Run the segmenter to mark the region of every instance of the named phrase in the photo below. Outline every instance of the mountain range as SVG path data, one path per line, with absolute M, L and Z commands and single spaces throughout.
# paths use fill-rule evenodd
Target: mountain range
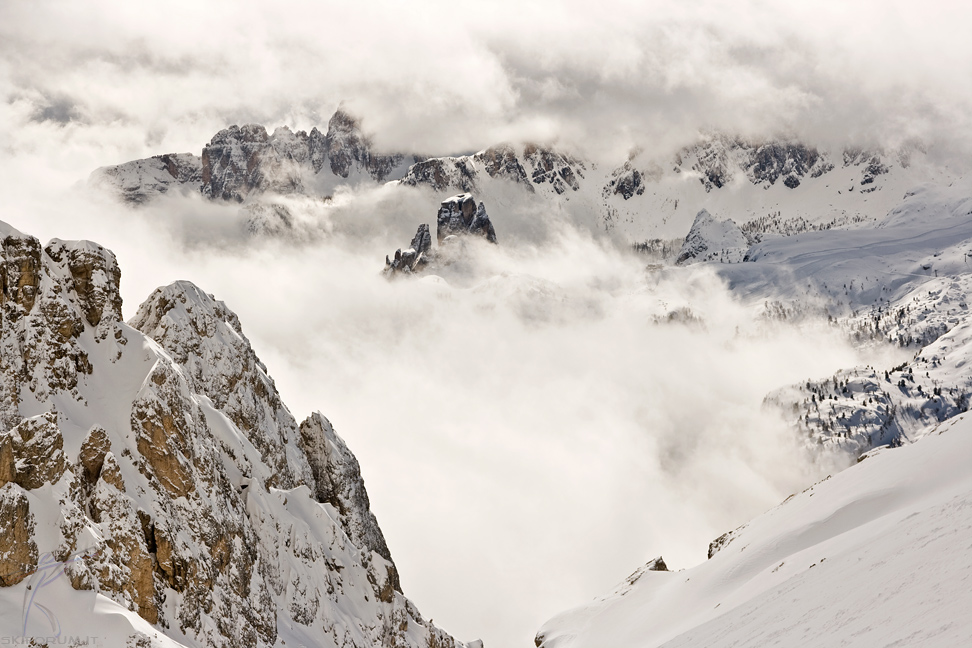
M 527 200 L 616 242 L 640 258 L 650 279 L 707 267 L 768 326 L 821 320 L 861 346 L 888 345 L 908 350 L 909 359 L 893 366 L 856 366 L 771 390 L 764 400 L 813 456 L 835 458 L 849 467 L 711 542 L 705 564 L 672 573 L 661 556 L 636 571 L 612 593 L 550 619 L 535 637 L 540 648 L 600 646 L 962 645 L 972 639 L 969 587 L 972 486 L 965 467 L 972 452 L 972 321 L 968 306 L 972 244 L 972 184 L 968 170 L 940 162 L 917 141 L 896 150 L 819 147 L 785 138 L 757 141 L 710 131 L 672 154 L 639 148 L 618 164 L 601 164 L 551 145 L 508 142 L 470 154 L 433 157 L 378 151 L 359 120 L 339 109 L 324 132 L 231 125 L 195 153 L 166 154 L 94 170 L 88 181 L 136 208 L 172 195 L 190 195 L 243 208 L 251 234 L 271 234 L 292 227 L 285 196 L 327 203 L 336 192 L 381 186 L 425 196 L 440 206 L 438 243 L 448 240 L 452 221 L 502 246 L 502 218 Z M 111 252 L 90 241 L 40 241 L 3 224 L 0 392 L 0 520 L 9 531 L 0 540 L 0 625 L 41 634 L 77 635 L 94 614 L 111 645 L 226 646 L 293 645 L 467 647 L 425 619 L 404 595 L 392 554 L 374 517 L 356 459 L 322 413 L 296 422 L 230 308 L 187 281 L 154 291 L 127 323 L 121 320 L 120 270 Z M 431 230 L 422 223 L 410 247 L 385 261 L 389 276 L 435 267 Z M 688 307 L 670 313 L 664 326 L 706 326 Z

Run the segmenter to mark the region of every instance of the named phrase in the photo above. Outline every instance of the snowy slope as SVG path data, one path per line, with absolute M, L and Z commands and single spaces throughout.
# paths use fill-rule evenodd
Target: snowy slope
M 635 575 L 611 594 L 549 620 L 539 632 L 537 642 L 542 648 L 685 646 L 889 646 L 894 645 L 957 646 L 972 643 L 972 552 L 968 551 L 972 530 L 972 418 L 964 414 L 945 423 L 917 443 L 902 448 L 877 450 L 862 462 L 810 488 L 733 532 L 708 562 L 680 572 L 645 571 Z
M 96 643 L 100 645 L 256 647 L 273 645 L 451 647 L 462 645 L 424 619 L 402 594 L 395 565 L 371 511 L 357 462 L 325 417 L 317 413 L 298 425 L 242 331 L 238 318 L 223 304 L 190 283 L 179 282 L 155 291 L 129 325 L 121 321 L 120 271 L 111 251 L 88 241 L 52 241 L 48 246 L 1 223 L 2 249 L 0 315 L 0 635 L 26 641 L 35 636 L 40 643 Z
M 834 228 L 873 227 L 915 187 L 925 182 L 945 186 L 972 182 L 967 168 L 952 168 L 930 158 L 919 146 L 895 151 L 818 151 L 798 143 L 784 141 L 755 143 L 708 133 L 672 156 L 662 151 L 639 151 L 617 168 L 584 160 L 576 155 L 534 145 L 502 145 L 469 156 L 433 158 L 412 167 L 400 182 L 407 186 L 426 186 L 443 195 L 457 191 L 472 192 L 488 203 L 501 205 L 514 195 L 518 201 L 538 197 L 549 211 L 559 211 L 571 221 L 630 242 L 684 237 L 703 208 L 719 221 L 731 218 L 748 234 L 794 233 Z

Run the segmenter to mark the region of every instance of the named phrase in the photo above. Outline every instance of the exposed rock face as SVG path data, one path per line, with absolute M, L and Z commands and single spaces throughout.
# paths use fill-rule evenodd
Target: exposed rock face
M 890 170 L 888 165 L 884 163 L 882 152 L 878 151 L 868 151 L 860 149 L 850 149 L 843 152 L 843 166 L 858 166 L 863 167 L 862 178 L 860 184 L 865 185 L 872 184 L 877 176 L 885 174 Z
M 531 181 L 535 184 L 549 183 L 557 194 L 563 194 L 569 189 L 575 191 L 579 189 L 578 178 L 583 178 L 584 165 L 579 160 L 559 152 L 532 144 L 526 144 L 523 155 L 530 172 Z
M 426 186 L 440 192 L 457 190 L 466 193 L 478 192 L 485 177 L 513 182 L 534 194 L 537 185 L 549 185 L 555 194 L 562 194 L 569 190 L 577 191 L 580 187 L 579 180 L 584 178 L 584 164 L 571 156 L 532 144 L 525 145 L 521 154 L 511 145 L 502 143 L 470 156 L 430 158 L 412 165 L 400 182 L 408 186 Z
M 613 172 L 612 177 L 608 185 L 605 189 L 605 193 L 620 194 L 626 201 L 637 195 L 643 195 L 645 188 L 645 179 L 642 173 L 632 165 L 630 160 L 621 167 Z
M 283 194 L 303 192 L 303 184 L 299 164 L 306 157 L 307 146 L 295 146 L 295 140 L 304 144 L 309 143 L 309 138 L 302 132 L 303 138 L 298 139 L 286 128 L 278 129 L 271 138 L 264 127 L 256 124 L 249 124 L 242 127 L 232 126 L 219 132 L 202 151 L 202 193 L 212 198 L 241 202 L 252 192 L 264 193 L 270 191 Z
M 81 467 L 81 473 L 85 480 L 93 483 L 101 473 L 105 459 L 111 448 L 110 440 L 104 428 L 95 425 L 88 433 L 82 443 L 78 460 Z
M 463 246 L 449 246 L 449 242 L 458 242 L 460 237 L 469 235 L 480 236 L 492 243 L 496 243 L 495 230 L 481 201 L 478 205 L 471 194 L 459 194 L 442 202 L 437 215 L 437 241 L 440 247 L 434 251 L 429 227 L 426 223 L 420 225 L 408 249 L 397 249 L 393 258 L 386 257 L 385 274 L 392 277 L 399 273 L 410 274 L 432 268 L 449 265 L 463 256 Z
M 14 585 L 27 578 L 36 566 L 38 559 L 38 550 L 33 538 L 34 530 L 34 518 L 30 510 L 29 501 L 23 490 L 15 484 L 9 483 L 0 488 L 0 528 L 4 529 L 0 536 L 0 586 L 5 587 Z
M 482 236 L 492 243 L 496 243 L 496 233 L 481 201 L 477 206 L 472 194 L 464 193 L 449 198 L 442 202 L 437 215 L 437 238 L 440 244 L 445 237 L 455 234 L 476 234 Z
M 436 191 L 460 190 L 466 192 L 474 191 L 477 187 L 476 180 L 478 173 L 472 158 L 467 156 L 458 158 L 431 158 L 412 165 L 400 182 L 405 186 L 427 186 Z
M 385 270 L 387 274 L 416 272 L 424 268 L 433 258 L 431 235 L 428 224 L 421 224 L 411 242 L 410 247 L 404 250 L 397 249 L 392 260 L 386 254 L 386 266 Z
M 704 208 L 698 214 L 676 260 L 676 264 L 681 265 L 706 261 L 716 261 L 733 263 L 742 261 L 750 245 L 740 229 L 731 219 L 724 221 L 716 221 Z
M 182 368 L 192 391 L 209 397 L 215 406 L 229 417 L 259 451 L 263 461 L 274 468 L 270 485 L 280 488 L 291 488 L 300 483 L 309 483 L 310 470 L 305 461 L 287 462 L 288 448 L 292 448 L 298 437 L 296 421 L 281 401 L 274 383 L 263 364 L 256 356 L 236 316 L 227 307 L 189 282 L 178 282 L 156 290 L 141 306 L 131 322 L 132 326 L 159 342 Z
M 358 121 L 343 110 L 338 110 L 330 119 L 326 136 L 315 127 L 309 133 L 302 131 L 293 132 L 284 125 L 269 135 L 264 126 L 256 124 L 233 125 L 217 133 L 203 149 L 200 157 L 190 154 L 167 154 L 98 169 L 91 174 L 90 183 L 114 191 L 131 204 L 142 204 L 175 188 L 185 191 L 198 191 L 212 199 L 240 202 L 248 201 L 264 194 L 288 195 L 295 194 L 314 194 L 320 185 L 329 186 L 335 180 L 320 182 L 321 174 L 344 180 L 359 174 L 375 182 L 384 182 L 397 173 L 404 173 L 404 155 L 380 155 L 374 152 L 370 140 L 363 132 Z
M 833 164 L 813 148 L 797 142 L 776 142 L 756 143 L 720 134 L 710 134 L 693 147 L 688 147 L 680 153 L 679 159 L 696 157 L 696 161 L 691 168 L 701 174 L 700 181 L 708 191 L 724 187 L 732 181 L 737 172 L 742 172 L 750 183 L 771 186 L 782 178 L 785 186 L 792 189 L 798 187 L 802 177 L 817 177 L 833 169 Z
M 25 419 L 9 431 L 0 434 L 0 485 L 12 481 L 27 490 L 35 489 L 47 483 L 56 483 L 67 469 L 67 462 L 63 450 L 63 438 L 57 426 L 57 414 L 53 412 Z M 13 470 L 10 471 L 9 457 L 14 458 Z
M 751 152 L 745 167 L 753 184 L 766 183 L 773 184 L 780 178 L 784 178 L 784 183 L 788 188 L 793 189 L 800 185 L 800 179 L 804 177 L 817 177 L 833 169 L 834 165 L 818 153 L 816 149 L 797 143 L 769 143 L 761 145 Z
M 0 265 L 0 427 L 8 429 L 20 423 L 19 406 L 24 394 L 29 393 L 32 400 L 43 402 L 54 392 L 66 392 L 74 401 L 83 399 L 78 389 L 79 380 L 91 372 L 89 352 L 80 342 L 80 335 L 90 326 L 97 341 L 106 343 L 101 350 L 116 357 L 127 341 L 118 327 L 121 305 L 118 289 L 120 277 L 114 254 L 100 246 L 86 241 L 67 242 L 55 240 L 44 249 L 36 239 L 3 224 L 0 228 L 3 255 Z
M 300 447 L 305 452 L 316 483 L 315 494 L 317 501 L 334 506 L 340 514 L 342 526 L 353 543 L 377 553 L 389 562 L 391 584 L 395 590 L 401 592 L 398 577 L 387 545 L 374 515 L 370 510 L 370 504 L 357 460 L 340 437 L 336 435 L 330 423 L 320 412 L 316 412 L 300 424 Z
M 235 313 L 190 283 L 181 282 L 158 289 L 138 311 L 132 327 L 120 321 L 119 273 L 113 254 L 89 242 L 55 241 L 44 248 L 34 239 L 0 223 L 2 242 L 0 310 L 0 416 L 0 586 L 16 586 L 43 560 L 67 561 L 62 570 L 75 590 L 96 590 L 113 601 L 112 614 L 140 616 L 162 632 L 190 638 L 195 645 L 240 648 L 273 645 L 294 634 L 320 636 L 322 643 L 352 647 L 391 646 L 414 648 L 462 645 L 424 619 L 400 591 L 397 569 L 371 510 L 357 461 L 324 417 L 318 414 L 298 426 L 244 335 Z M 41 511 L 56 523 L 34 521 Z
M 378 155 L 373 153 L 370 141 L 363 133 L 357 119 L 340 109 L 329 120 L 327 138 L 327 153 L 330 163 L 330 167 L 334 175 L 347 179 L 354 167 L 364 169 L 377 182 L 384 182 L 396 167 L 404 161 L 404 155 Z
M 491 147 L 480 153 L 476 154 L 475 159 L 482 164 L 485 171 L 490 177 L 505 179 L 529 188 L 534 191 L 526 172 L 513 147 L 507 144 L 503 144 Z

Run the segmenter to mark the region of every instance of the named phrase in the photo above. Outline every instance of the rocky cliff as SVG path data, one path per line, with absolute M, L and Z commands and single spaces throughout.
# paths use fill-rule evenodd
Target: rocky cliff
M 442 201 L 436 216 L 437 224 L 436 236 L 439 247 L 433 250 L 431 234 L 428 224 L 421 224 L 407 249 L 397 249 L 392 259 L 386 256 L 385 273 L 392 276 L 399 273 L 409 274 L 449 264 L 461 257 L 464 249 L 458 237 L 473 236 L 482 238 L 491 243 L 497 242 L 495 229 L 487 213 L 483 202 L 477 203 L 471 194 L 462 193 Z
M 5 635 L 46 636 L 57 634 L 98 636 L 103 645 L 186 645 L 248 647 L 293 644 L 333 646 L 457 647 L 462 645 L 428 622 L 401 593 L 398 572 L 370 506 L 357 461 L 323 414 L 316 413 L 298 425 L 230 309 L 188 281 L 156 289 L 128 325 L 121 320 L 120 272 L 112 252 L 87 241 L 54 241 L 43 247 L 38 240 L 0 223 L 0 424 L 0 600 L 24 600 L 24 611 Z
M 233 125 L 220 131 L 203 148 L 199 156 L 191 154 L 168 154 L 101 168 L 93 172 L 89 182 L 114 192 L 130 203 L 141 204 L 177 187 L 183 191 L 198 192 L 212 199 L 240 202 L 266 194 L 327 195 L 338 183 L 361 180 L 380 182 L 401 177 L 407 167 L 406 158 L 399 154 L 383 155 L 374 151 L 370 138 L 364 133 L 358 120 L 339 108 L 329 121 L 326 134 L 314 127 L 309 133 L 282 126 L 270 133 L 260 124 Z

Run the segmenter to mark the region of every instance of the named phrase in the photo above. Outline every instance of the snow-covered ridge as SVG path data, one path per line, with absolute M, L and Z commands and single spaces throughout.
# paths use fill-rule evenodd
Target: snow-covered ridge
M 132 203 L 141 203 L 177 188 L 216 199 L 256 204 L 277 194 L 327 198 L 340 186 L 357 187 L 389 182 L 433 191 L 442 197 L 459 192 L 473 193 L 489 204 L 502 205 L 521 198 L 541 199 L 549 209 L 567 212 L 576 221 L 637 243 L 655 238 L 683 237 L 702 208 L 722 219 L 731 216 L 754 241 L 764 234 L 871 225 L 884 216 L 913 186 L 928 181 L 947 183 L 966 176 L 969 169 L 952 169 L 934 162 L 918 143 L 894 151 L 853 149 L 825 150 L 807 143 L 788 140 L 751 141 L 721 133 L 704 133 L 677 152 L 639 149 L 620 165 L 599 165 L 578 154 L 550 145 L 505 142 L 469 155 L 433 157 L 376 153 L 358 121 L 340 109 L 330 120 L 325 135 L 315 128 L 308 133 L 279 127 L 270 135 L 262 125 L 232 126 L 215 135 L 199 157 L 166 155 L 95 170 L 89 182 L 105 187 Z M 269 232 L 287 228 L 287 215 L 258 214 L 255 218 L 272 222 L 252 229 Z
M 197 156 L 192 154 L 168 154 L 96 169 L 88 182 L 115 192 L 129 203 L 141 204 L 176 187 L 184 191 L 199 192 L 210 198 L 238 202 L 264 194 L 302 194 L 319 196 L 330 195 L 338 184 L 364 182 L 374 183 L 402 177 L 407 167 L 405 157 L 399 154 L 383 155 L 373 152 L 370 140 L 363 132 L 358 121 L 340 109 L 330 119 L 326 134 L 317 129 L 293 132 L 284 125 L 270 134 L 259 124 L 233 125 L 217 133 Z
M 129 325 L 121 321 L 120 272 L 112 252 L 87 241 L 53 241 L 47 245 L 2 224 L 0 366 L 0 626 L 5 637 L 96 637 L 101 645 L 249 647 L 279 645 L 454 647 L 463 646 L 426 620 L 402 594 L 396 567 L 371 510 L 357 461 L 323 415 L 315 413 L 298 426 L 245 336 L 237 318 L 225 305 L 187 281 L 157 289 Z
M 679 572 L 640 570 L 615 592 L 550 619 L 537 634 L 536 644 L 541 648 L 676 646 L 756 646 L 891 645 L 958 646 L 972 642 L 972 621 L 967 613 L 972 601 L 967 582 L 972 576 L 972 557 L 967 546 L 972 524 L 972 475 L 967 468 L 972 452 L 972 418 L 964 414 L 943 424 L 919 442 L 899 449 L 875 451 L 864 461 L 794 496 L 726 537 L 707 562 Z

